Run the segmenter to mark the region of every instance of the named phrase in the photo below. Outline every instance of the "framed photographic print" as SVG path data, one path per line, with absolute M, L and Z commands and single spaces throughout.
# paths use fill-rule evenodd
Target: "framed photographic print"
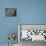
M 10 17 L 8 16 L 12 17 L 13 15 L 13 17 L 17 15 L 17 8 L 5 8 L 5 16 L 6 16 Z

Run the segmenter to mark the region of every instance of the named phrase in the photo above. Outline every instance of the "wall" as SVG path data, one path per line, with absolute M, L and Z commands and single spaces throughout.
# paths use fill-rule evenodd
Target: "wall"
M 0 0 L 0 44 L 3 43 L 8 43 L 7 37 L 10 31 L 11 33 L 11 31 L 14 32 L 12 31 L 16 32 L 18 31 L 17 28 L 17 24 L 46 24 L 46 0 Z M 15 17 L 5 17 L 5 8 L 17 8 L 17 16 Z

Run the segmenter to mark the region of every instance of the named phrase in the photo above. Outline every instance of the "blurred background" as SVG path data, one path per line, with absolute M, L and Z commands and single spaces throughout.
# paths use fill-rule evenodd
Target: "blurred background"
M 18 24 L 46 24 L 46 0 L 0 0 L 0 44 L 7 44 L 8 42 L 7 35 L 8 37 L 9 32 L 16 32 L 17 33 L 18 32 L 17 27 Z M 5 8 L 17 8 L 17 16 L 15 17 L 6 17 L 5 14 Z M 17 44 L 17 39 L 16 42 Z M 43 44 L 44 44 L 44 43 L 43 42 Z

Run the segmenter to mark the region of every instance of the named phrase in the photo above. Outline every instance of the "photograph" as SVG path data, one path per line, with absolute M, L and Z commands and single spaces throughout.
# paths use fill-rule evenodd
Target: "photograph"
M 18 15 L 17 14 L 17 9 L 15 8 L 5 8 L 5 16 L 10 16 L 10 17 Z

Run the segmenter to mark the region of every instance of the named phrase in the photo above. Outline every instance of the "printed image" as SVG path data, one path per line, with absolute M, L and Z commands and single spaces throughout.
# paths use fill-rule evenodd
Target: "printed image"
M 5 16 L 16 16 L 16 14 L 17 16 L 16 11 L 17 13 L 16 8 L 5 8 Z

